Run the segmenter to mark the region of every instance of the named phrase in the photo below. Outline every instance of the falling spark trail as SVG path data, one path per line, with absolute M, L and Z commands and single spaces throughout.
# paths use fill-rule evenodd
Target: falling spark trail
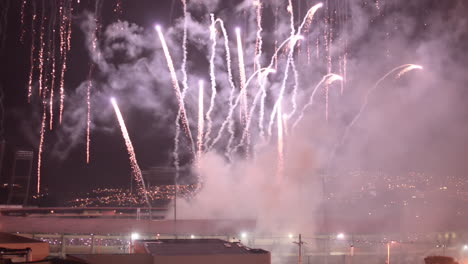
M 231 108 L 234 102 L 234 93 L 236 88 L 234 83 L 233 78 L 231 63 L 231 58 L 229 46 L 229 40 L 228 35 L 222 19 L 217 18 L 215 22 L 219 24 L 223 35 L 225 45 L 226 59 L 227 68 L 228 74 L 228 80 L 231 87 L 231 91 L 229 99 L 230 105 Z
M 37 194 L 40 194 L 41 176 L 42 157 L 43 149 L 44 138 L 45 134 L 46 112 L 46 105 L 47 104 L 43 103 L 43 112 L 41 125 L 40 136 L 39 146 L 38 155 L 38 159 L 37 178 Z
M 67 69 L 67 55 L 71 48 L 72 21 L 72 12 L 73 10 L 71 5 L 71 1 L 69 1 L 68 9 L 63 11 L 64 18 L 63 16 L 64 26 L 64 32 L 66 32 L 64 35 L 64 44 L 62 57 L 62 66 L 60 78 L 60 97 L 59 118 L 59 122 L 61 125 L 63 116 L 64 102 L 65 95 L 64 86 L 64 81 L 65 73 Z M 69 15 L 67 17 L 67 10 Z
M 296 112 L 297 106 L 296 99 L 297 101 L 297 93 L 299 82 L 299 76 L 294 59 L 291 56 L 290 64 L 292 68 L 294 75 L 294 85 L 291 98 L 292 108 L 291 112 L 286 115 L 286 119 L 290 119 L 294 114 Z M 318 3 L 309 9 L 306 14 L 301 24 L 298 29 L 297 34 L 301 34 L 302 30 L 305 26 L 310 26 L 311 23 L 315 14 L 319 8 L 323 7 L 323 3 Z
M 49 129 L 52 130 L 53 128 L 53 107 L 54 91 L 56 75 L 56 50 L 55 41 L 53 41 L 52 48 L 52 62 L 51 79 L 52 77 L 50 91 L 50 96 L 49 107 L 50 105 L 49 114 L 49 119 L 50 117 L 49 124 Z M 55 38 L 55 33 L 53 35 Z
M 163 35 L 160 27 L 156 25 L 156 29 L 158 33 L 163 49 L 171 76 L 172 81 L 176 94 L 181 114 L 182 123 L 184 127 L 185 132 L 189 139 L 192 147 L 191 148 L 194 152 L 194 143 L 190 129 L 189 124 L 188 117 L 187 119 L 184 103 L 180 89 L 176 73 L 174 67 L 173 62 L 168 49 L 167 44 Z M 180 126 L 177 122 L 175 126 Z
M 91 61 L 91 63 L 88 74 L 87 92 L 86 96 L 87 112 L 87 116 L 86 139 L 86 163 L 89 164 L 90 160 L 90 146 L 91 138 L 90 140 L 91 112 L 91 90 L 93 86 L 92 76 L 94 71 L 95 66 L 95 62 Z M 95 8 L 95 17 L 94 19 L 95 27 L 92 33 L 92 50 L 95 55 L 96 51 L 100 60 L 100 52 L 98 49 L 98 32 L 100 27 L 98 17 L 100 13 L 100 1 L 97 1 Z
M 187 54 L 187 15 L 188 17 L 187 9 L 187 5 L 186 0 L 182 0 L 183 6 L 184 21 L 183 28 L 182 48 L 183 52 L 182 65 L 181 64 L 183 79 L 182 83 L 183 87 L 181 97 L 182 102 L 184 100 L 186 93 L 189 88 L 188 83 L 188 78 L 186 70 Z M 183 108 L 179 107 L 175 122 L 176 124 L 176 128 L 174 140 L 174 150 L 173 154 L 174 158 L 174 164 L 176 171 L 176 178 L 178 178 L 179 172 L 179 157 L 178 153 L 179 147 L 180 125 L 179 124 L 181 119 L 182 113 L 182 109 Z M 192 153 L 193 151 L 193 141 L 192 144 Z
M 27 1 L 25 0 L 23 0 L 21 4 L 20 15 L 20 42 L 22 43 L 24 42 L 25 28 L 25 22 L 24 24 L 25 18 L 25 8 Z
M 111 98 L 111 102 L 115 111 L 121 130 L 127 149 L 129 156 L 130 163 L 132 170 L 133 175 L 138 186 L 138 188 L 141 194 L 144 195 L 147 204 L 151 209 L 151 204 L 148 198 L 148 191 L 147 191 L 143 176 L 137 161 L 133 145 L 129 136 L 124 120 L 116 101 L 115 98 Z
M 289 67 L 293 60 L 294 49 L 297 42 L 297 38 L 296 41 L 293 41 L 290 46 L 290 50 L 287 59 L 286 66 L 284 71 L 284 75 L 279 94 L 276 103 L 274 104 L 273 111 L 271 112 L 269 125 L 268 130 L 268 135 L 271 136 L 272 129 L 274 121 L 275 115 L 277 112 L 278 103 L 282 101 L 284 93 L 286 86 L 287 78 L 288 80 Z M 291 28 L 292 32 L 290 37 L 299 36 L 304 25 L 307 19 L 313 20 L 312 19 L 317 10 L 323 6 L 323 4 L 319 3 L 313 6 L 307 13 L 301 24 L 298 29 L 298 32 L 295 36 L 294 32 L 294 28 L 293 13 L 291 1 L 289 1 L 291 9 Z M 297 89 L 297 82 L 296 84 L 295 89 Z
M 39 53 L 39 95 L 42 95 L 43 83 L 44 59 L 44 49 L 45 45 L 44 36 L 44 26 L 46 18 L 45 15 L 45 2 L 43 2 L 42 9 L 42 13 L 40 27 L 40 38 L 39 42 L 40 46 Z
M 183 5 L 184 21 L 183 28 L 182 49 L 183 50 L 182 54 L 183 58 L 182 59 L 182 63 L 181 67 L 182 75 L 183 94 L 187 91 L 188 87 L 188 78 L 186 69 L 187 55 L 187 40 L 188 20 L 187 5 L 186 0 L 182 0 Z
M 397 78 L 401 78 L 402 76 L 403 75 L 408 72 L 415 69 L 421 69 L 422 71 L 423 67 L 419 65 L 411 65 L 407 67 L 402 70 L 397 74 Z
M 278 57 L 278 53 L 283 47 L 285 45 L 288 43 L 292 46 L 299 40 L 303 38 L 301 35 L 293 35 L 288 38 L 281 43 L 276 49 L 272 57 L 269 65 L 267 68 L 273 69 L 273 65 L 277 65 Z M 266 91 L 264 84 L 261 88 L 263 94 L 262 95 L 260 105 L 260 112 L 259 123 L 260 135 L 263 140 L 264 138 L 264 128 L 263 124 L 264 120 L 264 111 L 265 107 Z M 275 70 L 278 67 L 274 66 Z
M 117 0 L 115 4 L 114 10 L 113 10 L 117 15 L 117 16 L 119 20 L 122 15 L 123 11 L 122 3 L 123 5 L 122 0 Z
M 297 97 L 297 93 L 299 82 L 299 76 L 298 72 L 296 68 L 296 65 L 294 60 L 291 60 L 291 66 L 293 70 L 294 76 L 294 83 L 291 100 L 292 105 L 292 109 L 291 112 L 286 115 L 286 119 L 288 119 L 292 117 L 296 111 L 297 107 L 296 99 Z
M 229 46 L 229 41 L 227 33 L 224 24 L 223 20 L 217 18 L 215 22 L 219 24 L 223 35 L 225 45 L 226 59 L 227 68 L 228 76 L 228 81 L 231 87 L 229 99 L 229 110 L 228 116 L 231 116 L 234 109 L 235 108 L 234 103 L 234 95 L 236 88 L 235 83 L 234 85 L 231 63 L 231 58 Z M 228 122 L 224 122 L 219 130 L 218 135 L 213 143 L 210 148 L 219 140 L 220 136 L 224 130 L 226 125 L 228 125 L 228 132 L 232 135 L 234 134 L 233 123 L 231 119 L 229 119 Z M 208 146 L 210 139 L 209 137 L 204 143 Z
M 366 96 L 365 94 L 364 102 L 361 107 L 358 113 L 346 128 L 343 136 L 340 142 L 340 146 L 346 139 L 349 133 L 349 131 L 360 117 L 362 113 L 367 106 L 370 94 L 379 87 L 380 83 L 393 73 L 399 70 L 401 71 L 397 74 L 397 78 L 400 78 L 403 74 L 415 69 L 423 69 L 423 67 L 418 65 L 410 64 L 404 64 L 406 65 L 402 65 L 395 68 L 390 71 L 377 81 L 373 87 L 367 91 Z
M 307 104 L 303 106 L 301 113 L 297 119 L 293 124 L 292 129 L 294 129 L 302 119 L 304 115 L 307 108 L 311 106 L 314 102 L 314 98 L 317 91 L 320 86 L 325 82 L 330 86 L 333 82 L 338 80 L 343 81 L 343 79 L 341 76 L 334 74 L 326 74 L 321 80 L 314 88 L 309 100 Z
M 87 111 L 87 117 L 86 140 L 86 163 L 89 164 L 90 160 L 90 134 L 91 114 L 91 98 L 90 98 L 92 86 L 93 86 L 93 83 L 91 79 L 89 79 L 87 85 L 87 93 L 86 97 Z
M 31 45 L 30 64 L 30 69 L 28 85 L 28 101 L 29 103 L 31 98 L 32 92 L 32 85 L 34 69 L 34 62 L 35 42 L 35 36 L 36 32 L 35 28 L 36 14 L 36 6 L 35 2 L 32 3 L 33 7 L 33 14 L 31 22 Z
M 330 155 L 327 166 L 327 170 L 329 169 L 337 151 L 341 145 L 342 146 L 349 135 L 351 129 L 360 117 L 367 106 L 369 97 L 371 93 L 377 89 L 382 81 L 383 81 L 392 74 L 397 71 L 400 70 L 399 74 L 403 74 L 415 69 L 423 69 L 423 67 L 418 65 L 412 64 L 405 64 L 395 68 L 391 70 L 377 81 L 372 88 L 368 90 L 365 96 L 364 101 L 359 111 L 353 119 L 345 129 L 343 135 L 339 141 L 337 141 Z M 402 76 L 397 74 L 397 79 Z
M 216 137 L 211 144 L 209 148 L 210 149 L 212 149 L 217 142 L 221 139 L 222 135 L 227 124 L 231 122 L 234 110 L 239 104 L 243 95 L 239 94 L 235 102 L 232 107 L 229 108 L 229 110 L 228 114 L 226 118 L 222 124 L 220 129 Z M 263 71 L 273 72 L 275 71 L 270 68 L 262 68 L 253 73 L 250 77 L 246 82 L 246 87 L 248 86 L 251 81 L 255 76 L 255 75 L 260 73 Z M 233 138 L 232 133 L 229 141 L 232 143 Z M 230 153 L 231 151 L 229 147 L 226 152 L 226 153 Z M 230 146 L 230 144 L 227 145 Z
M 232 153 L 236 152 L 238 148 L 244 145 L 246 139 L 248 139 L 249 130 L 250 128 L 253 114 L 257 106 L 259 98 L 265 94 L 265 88 L 266 78 L 269 73 L 273 73 L 277 72 L 273 69 L 269 68 L 264 68 L 259 70 L 260 89 L 257 92 L 254 98 L 248 117 L 247 122 L 244 128 L 242 136 L 239 144 L 232 149 L 231 152 Z M 248 84 L 255 74 L 248 79 L 247 84 Z
M 246 79 L 245 67 L 244 58 L 244 54 L 242 45 L 242 41 L 239 28 L 236 28 L 237 49 L 238 55 L 238 63 L 240 78 L 240 92 L 242 96 L 241 103 L 241 118 L 244 123 L 247 118 L 247 92 L 245 87 Z
M 203 106 L 204 106 L 203 98 L 204 88 L 204 84 L 202 80 L 200 80 L 199 83 L 198 107 L 199 108 L 198 117 L 198 133 L 197 146 L 198 144 L 197 162 L 199 163 L 201 158 L 203 147 L 204 124 L 204 110 Z
M 297 34 L 301 34 L 301 33 L 303 29 L 308 27 L 311 23 L 315 14 L 318 10 L 319 9 L 323 7 L 323 3 L 319 3 L 315 5 L 308 10 L 301 24 L 298 29 Z
M 211 114 L 214 108 L 215 99 L 216 95 L 216 86 L 215 65 L 216 46 L 217 43 L 216 38 L 215 20 L 213 14 L 211 14 L 211 20 L 212 22 L 210 28 L 210 37 L 212 41 L 210 61 L 210 72 L 211 90 L 211 94 L 210 105 L 208 110 L 206 114 L 207 124 L 206 134 L 205 139 L 205 144 L 208 144 L 209 141 L 212 128 L 212 123 Z
M 255 48 L 254 67 L 254 71 L 261 68 L 261 64 L 262 48 L 263 44 L 262 33 L 263 30 L 262 25 L 262 13 L 263 5 L 261 1 L 262 0 L 255 0 L 253 5 L 256 5 L 256 19 L 257 25 L 256 44 Z

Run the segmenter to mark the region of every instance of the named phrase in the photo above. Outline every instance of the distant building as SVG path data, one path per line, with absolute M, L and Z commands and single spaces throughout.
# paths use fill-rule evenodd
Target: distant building
M 134 241 L 134 254 L 104 254 L 70 255 L 68 257 L 73 260 L 91 264 L 102 264 L 106 263 L 121 264 L 151 264 L 155 263 L 174 264 L 184 264 L 188 263 L 195 264 L 271 264 L 271 258 L 270 252 L 260 249 L 252 249 L 245 246 L 238 242 L 229 242 L 218 239 L 161 239 L 159 240 L 140 240 Z

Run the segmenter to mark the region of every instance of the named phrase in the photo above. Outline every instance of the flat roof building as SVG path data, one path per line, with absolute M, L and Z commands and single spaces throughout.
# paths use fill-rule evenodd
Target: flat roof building
M 138 240 L 134 241 L 134 254 L 102 254 L 70 255 L 69 257 L 74 260 L 79 260 L 91 264 L 111 263 L 126 264 L 184 264 L 188 263 L 195 264 L 216 264 L 220 263 L 227 264 L 271 264 L 271 258 L 270 252 L 260 249 L 252 249 L 245 246 L 238 242 L 230 242 L 219 239 L 159 239 L 157 240 Z

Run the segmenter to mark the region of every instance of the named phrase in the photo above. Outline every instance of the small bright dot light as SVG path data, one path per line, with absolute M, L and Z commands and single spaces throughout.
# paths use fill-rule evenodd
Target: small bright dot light
M 240 29 L 241 28 L 237 27 L 236 26 L 235 31 L 237 34 L 240 34 Z
M 243 232 L 241 234 L 241 238 L 246 238 L 247 237 L 247 233 Z
M 468 250 L 468 245 L 464 245 L 463 248 L 463 250 Z
M 155 29 L 158 31 L 162 30 L 161 29 L 160 25 L 155 25 Z
M 141 236 L 137 233 L 132 233 L 131 236 L 131 240 L 138 240 L 140 237 Z
M 111 103 L 116 103 L 116 101 L 115 97 L 111 97 L 110 99 Z
M 196 238 L 195 237 L 193 234 L 189 237 L 192 239 Z
M 289 233 L 288 236 L 289 239 L 292 239 L 293 238 L 293 234 L 291 233 Z
M 343 233 L 339 233 L 336 237 L 336 238 L 341 240 L 345 238 L 345 235 Z

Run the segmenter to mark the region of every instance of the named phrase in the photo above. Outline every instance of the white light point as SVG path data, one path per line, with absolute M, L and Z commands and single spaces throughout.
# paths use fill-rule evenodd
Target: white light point
M 336 237 L 337 239 L 342 240 L 346 237 L 345 236 L 343 233 L 339 233 Z
M 154 27 L 157 31 L 161 31 L 161 26 L 159 25 L 155 25 L 155 27 Z
M 235 29 L 236 34 L 240 34 L 240 29 L 241 28 L 237 27 Z
M 288 238 L 291 239 L 294 237 L 292 233 L 288 233 Z
M 138 240 L 140 237 L 139 233 L 133 233 L 132 232 L 131 237 L 132 242 L 134 240 Z
M 115 97 L 111 97 L 110 100 L 112 104 L 115 104 L 116 102 L 116 98 Z
M 247 233 L 243 232 L 241 234 L 241 238 L 245 239 L 247 237 Z
M 294 41 L 303 40 L 304 38 L 304 36 L 302 35 L 295 35 L 294 39 L 296 40 Z
M 463 248 L 463 250 L 467 251 L 468 249 L 468 245 L 464 245 Z
M 194 237 L 196 236 L 192 234 L 190 237 L 192 239 L 196 238 Z

